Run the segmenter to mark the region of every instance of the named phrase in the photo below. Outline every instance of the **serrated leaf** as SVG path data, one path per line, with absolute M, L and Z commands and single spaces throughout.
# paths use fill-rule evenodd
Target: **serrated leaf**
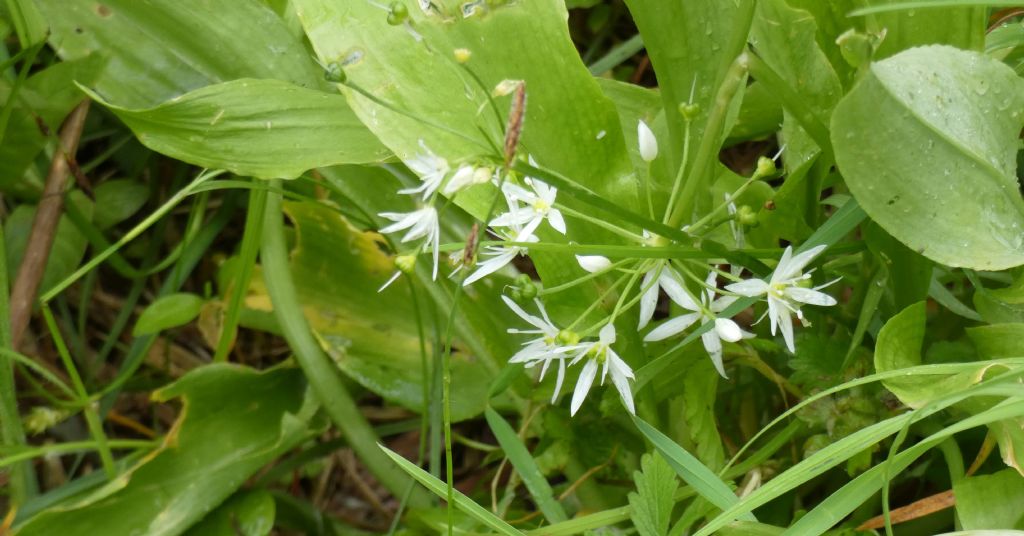
M 678 482 L 671 466 L 656 452 L 643 455 L 641 462 L 641 471 L 634 472 L 634 479 L 636 486 L 636 492 L 631 492 L 628 497 L 632 509 L 631 518 L 640 536 L 664 536 L 668 530 L 674 503 L 673 497 L 678 487 Z

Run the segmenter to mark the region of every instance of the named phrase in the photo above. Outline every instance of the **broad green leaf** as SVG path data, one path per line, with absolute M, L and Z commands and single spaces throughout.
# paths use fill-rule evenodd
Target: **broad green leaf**
M 720 470 L 725 462 L 725 454 L 715 417 L 714 409 L 718 391 L 720 376 L 710 359 L 702 349 L 691 352 L 687 363 L 680 361 L 679 366 L 685 367 L 683 382 L 683 416 L 689 438 L 694 446 L 694 454 L 707 467 L 716 471 Z
M 317 404 L 307 395 L 303 375 L 296 369 L 282 368 L 261 372 L 233 365 L 208 365 L 195 370 L 174 383 L 154 393 L 154 399 L 161 402 L 181 397 L 184 402 L 182 414 L 159 448 L 132 468 L 97 490 L 49 508 L 30 519 L 15 532 L 20 536 L 48 535 L 143 534 L 158 536 L 180 534 L 228 497 L 262 466 L 293 447 L 306 436 L 307 422 L 317 410 Z
M 378 234 L 359 231 L 334 209 L 319 203 L 285 203 L 285 212 L 295 225 L 297 238 L 291 265 L 298 295 L 310 324 L 324 349 L 344 373 L 368 389 L 390 401 L 424 413 L 422 385 L 430 379 L 425 377 L 421 359 L 421 345 L 412 301 L 405 281 L 398 281 L 381 293 L 377 291 L 396 270 L 392 258 L 381 249 L 384 245 Z M 492 329 L 493 339 L 485 342 L 463 321 L 459 321 L 452 342 L 452 419 L 462 420 L 478 415 L 486 406 L 488 386 L 498 370 L 495 352 L 502 351 L 511 356 L 513 347 L 506 335 Z M 260 312 L 272 310 L 261 277 L 254 277 L 247 300 L 247 306 Z M 427 360 L 432 359 L 432 349 L 437 345 L 430 317 L 425 317 Z M 426 290 L 442 294 L 437 299 L 450 299 L 440 283 L 430 282 Z M 503 316 L 490 317 L 491 311 L 478 312 L 480 322 L 495 322 Z M 469 300 L 459 307 L 473 308 Z
M 1010 323 L 1024 323 L 1024 277 L 1020 277 L 1014 283 L 1007 287 L 991 289 L 982 286 L 980 282 L 975 282 L 975 291 L 973 299 L 975 307 L 982 318 L 991 324 Z
M 199 523 L 188 530 L 185 536 L 267 536 L 275 526 L 275 503 L 274 498 L 266 489 L 257 489 L 250 491 L 243 491 L 234 495 L 209 514 Z
M 512 428 L 499 413 L 488 407 L 485 411 L 485 418 L 505 454 L 522 479 L 530 494 L 549 523 L 565 522 L 568 518 L 563 508 L 553 496 L 551 487 L 538 467 L 532 455 Z
M 65 214 L 59 220 L 41 283 L 39 288 L 44 289 L 50 288 L 74 272 L 85 254 L 88 244 L 86 238 Z M 33 224 L 36 211 L 36 206 L 20 203 L 3 223 L 4 238 L 6 243 L 7 266 L 10 281 L 14 281 L 26 248 Z M 93 205 L 81 192 L 75 191 L 67 197 L 66 203 L 73 203 L 87 217 L 92 217 Z
M 133 330 L 133 335 L 137 336 L 157 333 L 161 331 L 186 324 L 195 319 L 199 314 L 203 304 L 203 299 L 199 296 L 187 293 L 176 293 L 164 296 L 151 303 L 140 315 Z
M 924 299 L 929 295 L 929 290 L 932 279 L 932 261 L 909 249 L 874 223 L 870 222 L 862 227 L 866 245 L 885 265 L 888 275 L 888 286 L 897 310 L 902 310 L 908 306 Z
M 692 93 L 694 102 L 700 106 L 700 115 L 690 123 L 691 161 L 696 146 L 702 138 L 707 124 L 709 111 L 713 108 L 715 95 L 728 66 L 740 52 L 746 42 L 749 20 L 744 20 L 754 6 L 747 0 L 738 1 L 698 0 L 683 2 L 665 2 L 658 0 L 627 0 L 627 5 L 640 32 L 657 77 L 671 137 L 661 148 L 671 157 L 667 159 L 673 168 L 679 164 L 684 143 L 686 123 L 677 111 L 680 104 L 690 102 Z M 729 132 L 727 127 L 724 132 L 714 133 L 723 136 Z
M 938 44 L 949 45 L 963 49 L 982 50 L 987 22 L 987 10 L 983 7 L 962 7 L 957 5 L 965 2 L 954 1 L 949 3 L 950 7 L 933 7 L 926 9 L 906 9 L 873 14 L 865 17 L 868 31 L 885 32 L 885 38 L 881 43 L 877 54 L 880 59 L 915 46 Z M 905 0 L 867 0 L 860 3 L 860 7 L 868 8 L 905 3 Z
M 1024 355 L 1024 323 L 1006 323 L 968 328 L 967 333 L 977 349 L 979 355 L 987 359 L 993 359 L 1017 357 Z
M 745 89 L 744 96 L 738 115 L 726 141 L 725 145 L 731 145 L 744 141 L 765 138 L 776 133 L 783 121 L 783 110 L 776 96 L 763 84 L 759 82 L 754 82 Z
M 1024 515 L 1019 506 L 1024 503 L 1024 476 L 1013 470 L 1007 469 L 993 474 L 968 477 L 953 485 L 956 499 L 956 510 L 963 529 L 1024 529 Z
M 719 508 L 725 510 L 738 503 L 738 499 L 728 485 L 724 482 L 711 470 L 691 454 L 642 419 L 634 416 L 633 420 L 635 425 L 653 445 L 680 477 L 705 499 Z M 749 512 L 740 517 L 745 520 L 756 521 Z
M 870 71 L 836 108 L 832 121 L 832 137 L 839 169 L 864 210 L 891 235 L 928 258 L 947 265 L 993 270 L 1024 264 L 1024 206 L 1016 177 L 1017 138 L 1023 124 L 1021 110 L 1024 105 L 1024 84 L 1009 67 L 982 55 L 941 46 L 916 48 L 871 65 Z M 880 125 L 878 117 L 887 118 Z
M 641 460 L 641 471 L 634 471 L 634 481 L 636 485 L 636 492 L 631 492 L 628 497 L 632 511 L 630 516 L 640 536 L 664 536 L 668 530 L 674 504 L 673 498 L 678 487 L 678 483 L 672 467 L 656 452 L 644 454 Z
M 114 111 L 134 132 L 142 143 L 153 150 L 199 166 L 227 170 L 236 174 L 261 178 L 293 178 L 312 168 L 345 163 L 364 163 L 382 161 L 389 153 L 355 116 L 341 95 L 303 88 L 281 80 L 241 79 L 201 88 L 149 109 L 128 109 L 103 101 L 102 96 L 86 90 L 92 97 Z
M 511 536 L 521 535 L 522 533 L 478 504 L 458 490 L 454 490 L 455 506 L 467 514 L 500 534 Z M 447 498 L 448 486 L 443 482 L 406 459 L 385 447 L 381 446 L 382 450 L 402 469 L 430 491 L 442 498 Z
M 23 180 L 26 176 L 26 169 L 37 159 L 49 140 L 49 136 L 57 133 L 66 116 L 84 97 L 73 84 L 76 79 L 86 83 L 92 82 L 96 71 L 103 63 L 98 56 L 81 60 L 59 62 L 30 76 L 20 88 L 12 108 L 3 142 L 0 146 L 0 191 L 25 197 L 35 197 L 42 189 L 42 180 L 36 175 L 31 176 L 33 180 Z M 11 86 L 9 80 L 3 79 L 0 83 L 0 104 L 9 98 Z M 39 170 L 39 176 L 45 172 L 45 166 Z
M 818 31 L 814 17 L 806 11 L 790 8 L 784 0 L 761 0 L 758 4 L 751 36 L 755 51 L 779 75 L 786 80 L 805 105 L 809 105 L 816 114 L 818 122 L 827 124 L 831 111 L 842 96 L 842 86 L 838 76 L 816 40 Z M 780 143 L 785 144 L 786 168 L 792 170 L 797 169 L 820 150 L 812 139 L 799 124 L 788 109 L 784 118 Z
M 150 107 L 192 90 L 216 83 L 245 77 L 281 79 L 308 88 L 318 88 L 322 82 L 321 72 L 298 38 L 291 34 L 279 16 L 258 0 L 239 0 L 226 4 L 195 0 L 184 0 L 171 3 L 131 0 L 35 0 L 51 27 L 50 43 L 62 59 L 68 60 L 96 54 L 108 59 L 92 88 L 105 100 L 130 108 Z
M 115 179 L 104 181 L 94 189 L 94 193 L 96 208 L 94 216 L 94 225 L 100 229 L 107 229 L 129 218 L 144 206 L 149 197 L 150 189 L 141 182 L 129 179 Z

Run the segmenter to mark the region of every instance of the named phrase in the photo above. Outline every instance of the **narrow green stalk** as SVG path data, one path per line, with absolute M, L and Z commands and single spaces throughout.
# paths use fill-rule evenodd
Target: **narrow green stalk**
M 7 99 L 0 111 L 0 143 L 4 142 L 7 127 L 15 104 L 18 100 L 18 93 L 21 86 L 25 81 L 38 53 L 45 44 L 45 41 L 37 44 L 28 49 L 27 56 L 18 74 L 18 76 L 13 83 L 8 94 Z
M 676 176 L 673 182 L 673 186 L 668 203 L 661 221 L 667 223 L 671 217 L 671 212 L 677 201 L 682 183 L 683 177 L 689 161 L 689 156 L 692 122 L 687 119 L 684 137 L 684 142 L 682 159 L 679 165 Z
M 15 352 L 11 345 L 8 271 L 3 226 L 0 222 L 0 439 L 5 446 L 18 446 L 25 445 L 26 441 L 18 408 L 14 377 L 13 373 L 14 361 L 9 355 Z M 13 506 L 17 507 L 37 492 L 37 485 L 31 464 L 21 462 L 13 468 L 10 483 L 10 498 Z
M 588 68 L 593 75 L 600 75 L 612 69 L 637 53 L 644 48 L 644 44 L 642 35 L 638 34 L 619 44 L 604 56 L 591 64 Z
M 634 261 L 636 259 L 626 258 L 610 265 L 606 268 L 590 273 L 584 275 L 566 283 L 552 287 L 542 289 L 538 292 L 538 296 L 542 296 L 554 294 L 563 291 L 604 275 Z
M 222 362 L 226 360 L 235 337 L 240 319 L 244 299 L 248 290 L 259 249 L 259 244 L 266 202 L 267 190 L 261 189 L 253 189 L 250 194 L 248 211 L 245 224 L 245 228 L 238 259 L 237 272 L 232 279 L 231 295 L 225 314 L 216 350 L 213 358 L 213 362 Z
M 78 452 L 86 452 L 101 449 L 101 445 L 95 441 L 76 441 L 44 445 L 40 447 L 22 450 L 0 458 L 0 467 L 11 465 L 22 461 L 44 456 L 56 454 L 66 454 Z M 109 448 L 120 450 L 133 449 L 154 448 L 159 445 L 159 440 L 111 440 L 102 445 Z
M 645 239 L 642 236 L 624 229 L 608 221 L 600 219 L 572 209 L 558 203 L 557 205 L 560 211 L 567 215 L 586 221 L 603 228 L 632 241 L 639 242 L 644 242 Z
M 699 146 L 681 193 L 680 198 L 668 223 L 669 227 L 678 228 L 684 219 L 690 216 L 695 204 L 697 194 L 705 183 L 707 170 L 715 160 L 720 146 L 720 139 L 731 102 L 742 85 L 748 69 L 749 54 L 743 50 L 731 64 L 718 90 Z
M 112 453 L 108 445 L 108 440 L 102 428 L 102 422 L 97 411 L 96 405 L 92 402 L 65 343 L 48 304 L 43 304 L 41 310 L 46 324 L 53 338 L 55 346 L 68 374 L 82 407 L 87 426 L 96 444 L 105 473 L 109 479 L 113 479 L 116 475 Z
M 756 171 L 752 176 L 745 181 L 740 187 L 731 194 L 729 200 L 722 203 L 717 206 L 710 212 L 688 227 L 688 232 L 696 232 L 710 221 L 723 210 L 727 209 L 728 205 L 731 203 L 746 191 L 750 185 L 762 178 Z M 714 229 L 718 225 L 712 225 L 710 229 Z M 723 221 L 727 221 L 733 218 L 729 218 Z
M 32 359 L 5 347 L 0 349 L 0 361 L 9 360 L 11 365 L 17 363 L 35 372 L 53 385 L 61 390 L 72 399 L 77 398 L 76 392 L 68 386 L 55 374 Z M 1 394 L 6 395 L 7 391 L 3 391 Z M 5 440 L 4 444 L 10 444 Z
M 379 448 L 376 434 L 359 410 L 330 358 L 325 354 L 314 337 L 307 323 L 297 295 L 289 265 L 289 255 L 285 242 L 282 203 L 282 196 L 276 193 L 267 195 L 261 244 L 261 256 L 265 282 L 273 305 L 274 315 L 285 338 L 289 344 L 313 391 L 320 400 L 329 416 L 370 471 L 389 491 L 400 497 L 410 480 Z M 410 498 L 410 505 L 421 506 L 428 504 L 428 499 L 422 490 L 416 490 Z M 280 187 L 280 180 L 275 180 L 272 185 Z

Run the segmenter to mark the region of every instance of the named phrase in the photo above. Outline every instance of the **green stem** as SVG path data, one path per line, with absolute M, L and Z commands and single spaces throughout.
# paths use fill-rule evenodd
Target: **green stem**
M 684 142 L 682 159 L 676 174 L 673 185 L 668 204 L 666 205 L 665 212 L 662 219 L 663 222 L 668 222 L 670 218 L 671 212 L 677 201 L 683 178 L 689 158 L 689 154 L 692 122 L 687 119 L 684 137 Z
M 112 453 L 108 445 L 108 440 L 102 428 L 102 422 L 99 416 L 96 405 L 92 402 L 64 341 L 48 304 L 43 304 L 41 310 L 46 324 L 53 338 L 55 346 L 67 371 L 83 409 L 83 413 L 89 430 L 96 444 L 104 470 L 108 479 L 113 479 L 116 475 Z
M 263 189 L 253 189 L 250 194 L 244 233 L 237 263 L 237 272 L 232 282 L 230 301 L 225 312 L 224 321 L 213 360 L 217 362 L 225 361 L 235 339 L 244 299 L 247 293 L 258 253 L 260 237 L 266 204 L 267 190 Z
M 158 446 L 159 441 L 151 440 L 111 440 L 101 445 L 95 441 L 85 441 L 69 442 L 46 445 L 38 448 L 33 448 L 7 455 L 0 459 L 0 468 L 19 462 L 32 459 L 38 457 L 56 454 L 65 454 L 98 450 L 105 446 L 110 449 L 116 449 L 120 450 L 129 449 L 153 448 Z
M 593 63 L 588 68 L 593 75 L 600 75 L 612 69 L 637 53 L 644 48 L 644 44 L 642 35 L 638 34 L 615 47 L 604 56 Z
M 0 221 L 0 439 L 5 446 L 25 446 L 26 441 L 17 403 L 17 397 L 13 373 L 14 361 L 9 355 L 15 353 L 11 343 L 8 270 L 3 228 Z M 19 463 L 13 468 L 10 483 L 10 497 L 12 506 L 16 507 L 35 494 L 38 488 L 31 464 Z
M 645 239 L 642 236 L 624 229 L 608 221 L 600 219 L 558 204 L 559 210 L 568 215 L 586 221 L 603 228 L 632 241 L 644 243 Z
M 563 291 L 601 276 L 623 266 L 628 263 L 632 262 L 636 259 L 627 258 L 610 265 L 606 268 L 590 273 L 584 275 L 566 283 L 552 287 L 543 289 L 538 292 L 538 296 L 542 296 L 554 294 Z
M 288 250 L 285 242 L 282 203 L 282 196 L 272 192 L 266 199 L 261 246 L 261 256 L 264 278 L 278 324 L 315 394 L 320 400 L 329 416 L 371 473 L 395 496 L 401 496 L 410 480 L 379 448 L 376 434 L 359 410 L 330 358 L 323 352 L 306 322 L 290 271 Z M 430 503 L 424 491 L 417 489 L 410 498 L 410 505 L 425 506 Z M 274 180 L 273 186 L 280 188 L 280 180 Z
M 749 54 L 744 50 L 737 56 L 728 69 L 715 97 L 714 103 L 692 166 L 683 187 L 678 204 L 668 222 L 669 227 L 678 228 L 686 217 L 690 216 L 694 207 L 697 193 L 705 182 L 707 170 L 715 160 L 720 144 L 720 139 L 731 102 L 742 85 L 748 69 Z

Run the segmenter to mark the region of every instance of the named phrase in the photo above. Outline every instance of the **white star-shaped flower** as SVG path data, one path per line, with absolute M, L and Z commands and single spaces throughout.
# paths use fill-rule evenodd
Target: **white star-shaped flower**
M 528 369 L 540 364 L 542 365 L 539 381 L 542 381 L 549 367 L 553 361 L 558 361 L 558 369 L 552 401 L 554 403 L 561 389 L 565 377 L 566 361 L 569 357 L 569 353 L 578 348 L 578 338 L 571 332 L 563 332 L 552 323 L 540 301 L 535 299 L 535 303 L 543 318 L 537 317 L 526 312 L 508 297 L 502 296 L 503 301 L 522 319 L 536 329 L 521 330 L 512 328 L 508 329 L 508 333 L 538 335 L 538 337 L 523 344 L 523 348 L 509 359 L 509 363 L 522 363 Z
M 727 290 L 743 296 L 752 297 L 766 296 L 768 304 L 768 316 L 770 320 L 771 332 L 774 336 L 777 326 L 781 331 L 789 352 L 795 352 L 795 348 L 791 313 L 796 314 L 798 318 L 803 319 L 799 304 L 807 304 L 825 306 L 835 305 L 838 301 L 819 290 L 835 282 L 834 281 L 818 287 L 808 288 L 800 286 L 801 282 L 810 278 L 810 272 L 802 274 L 804 267 L 827 247 L 822 245 L 793 256 L 791 246 L 787 247 L 769 281 L 753 279 L 743 281 L 726 286 Z
M 722 340 L 729 342 L 735 342 L 747 335 L 733 320 L 726 318 L 720 318 L 716 316 L 735 301 L 736 297 L 724 297 L 714 300 L 715 292 L 716 274 L 712 270 L 706 281 L 707 287 L 700 297 L 702 302 L 699 306 L 691 301 L 693 307 L 679 304 L 685 309 L 691 312 L 672 319 L 657 327 L 644 337 L 645 342 L 659 341 L 678 334 L 693 325 L 699 320 L 701 324 L 713 322 L 715 326 L 701 335 L 702 343 L 719 373 L 726 378 L 722 357 Z
M 407 166 L 420 177 L 421 184 L 415 187 L 398 190 L 398 194 L 412 195 L 421 194 L 424 201 L 428 200 L 441 185 L 450 168 L 446 160 L 436 155 L 420 139 L 420 144 L 426 153 L 418 154 L 405 162 Z
M 400 213 L 388 212 L 380 213 L 379 216 L 395 222 L 379 230 L 383 234 L 388 234 L 408 229 L 406 233 L 401 240 L 402 244 L 422 238 L 425 239 L 421 247 L 424 252 L 429 245 L 433 255 L 433 278 L 436 279 L 438 269 L 439 253 L 440 230 L 437 211 L 431 205 L 409 213 Z
M 520 227 L 532 234 L 545 219 L 557 231 L 564 235 L 566 231 L 566 225 L 561 211 L 554 207 L 557 196 L 557 188 L 551 186 L 538 179 L 527 177 L 523 180 L 530 189 L 525 188 L 507 181 L 502 184 L 502 190 L 509 203 L 522 203 L 527 205 L 497 216 L 488 224 L 492 227 Z
M 623 403 L 631 414 L 635 414 L 635 409 L 630 387 L 629 380 L 634 378 L 633 371 L 618 355 L 610 346 L 616 341 L 616 333 L 614 325 L 609 322 L 599 331 L 599 340 L 581 344 L 578 348 L 576 357 L 570 362 L 570 366 L 583 359 L 587 360 L 581 372 L 575 387 L 571 403 L 571 415 L 575 415 L 585 399 L 597 375 L 600 366 L 601 372 L 601 382 L 602 386 L 609 373 Z

